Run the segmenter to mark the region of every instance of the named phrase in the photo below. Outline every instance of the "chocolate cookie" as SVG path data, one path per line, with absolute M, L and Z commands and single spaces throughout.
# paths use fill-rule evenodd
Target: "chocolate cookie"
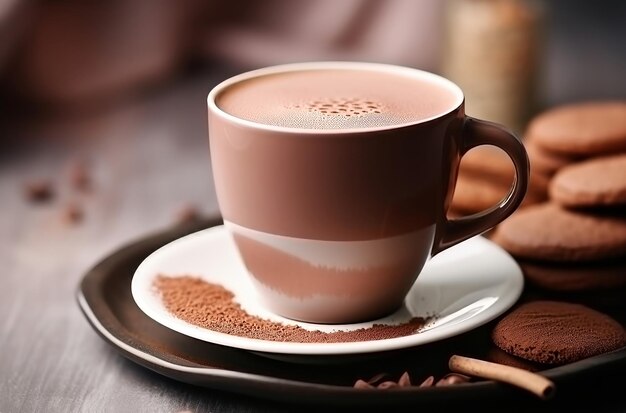
M 597 158 L 568 166 L 557 173 L 551 183 L 549 190 L 551 198 L 561 205 L 572 207 L 592 207 L 626 205 L 626 154 Z
M 522 369 L 533 372 L 540 371 L 546 367 L 541 364 L 537 363 L 514 356 L 502 350 L 498 347 L 493 344 L 486 354 L 486 359 L 492 362 Z
M 494 206 L 504 199 L 510 189 L 510 187 L 498 182 L 492 182 L 485 178 L 476 177 L 471 175 L 461 174 L 457 180 L 457 184 L 451 206 L 451 210 L 458 213 L 458 215 L 464 215 L 482 211 Z M 544 201 L 547 196 L 545 191 L 540 191 L 529 188 L 521 207 L 536 204 Z
M 606 290 L 626 287 L 626 259 L 593 263 L 583 263 L 569 264 L 541 262 L 522 260 L 517 261 L 521 268 L 526 279 L 532 284 L 544 289 L 559 292 L 588 292 L 598 290 Z
M 534 198 L 540 201 L 546 200 L 550 181 L 549 177 L 543 174 L 531 170 L 529 176 L 529 184 L 527 193 L 527 197 Z
M 480 147 L 470 151 L 462 158 L 455 192 L 451 209 L 461 215 L 482 211 L 497 204 L 507 195 L 514 178 L 514 168 L 512 162 L 504 152 L 496 148 L 488 147 Z M 528 191 L 523 204 L 525 206 L 544 201 L 547 197 L 547 191 L 549 182 L 548 178 L 543 175 L 531 172 Z
M 560 169 L 574 162 L 579 158 L 548 151 L 538 146 L 532 139 L 528 139 L 525 145 L 529 159 L 531 171 L 548 176 L 550 176 Z
M 626 256 L 626 219 L 605 214 L 593 214 L 567 210 L 554 203 L 546 203 L 530 206 L 517 212 L 499 225 L 492 239 L 515 256 L 522 258 L 563 262 L 570 261 L 590 261 L 622 256 Z
M 618 349 L 626 345 L 626 333 L 621 325 L 609 316 L 582 305 L 551 301 L 536 301 L 522 305 L 498 322 L 492 333 L 492 340 L 500 348 L 510 354 L 528 360 L 544 364 L 565 364 Z
M 471 176 L 464 174 L 460 174 L 458 178 L 451 206 L 451 210 L 465 214 L 478 212 L 494 206 L 504 198 L 509 191 L 509 187 L 499 184 L 495 184 L 484 179 Z
M 495 183 L 500 183 L 508 188 L 514 180 L 514 168 L 512 162 L 506 153 L 494 147 L 486 146 L 481 146 L 470 151 L 462 158 L 459 170 L 459 175 L 465 175 L 483 179 Z M 542 193 L 546 193 L 548 187 L 549 179 L 544 173 L 538 173 L 533 170 L 531 164 L 529 191 L 536 195 Z
M 506 153 L 496 147 L 486 146 L 481 146 L 471 150 L 464 155 L 461 160 L 460 169 L 460 174 L 469 174 L 478 177 L 486 177 L 504 184 L 510 185 L 513 180 L 514 174 L 514 168 L 512 162 Z
M 527 136 L 537 143 L 541 147 L 549 151 L 566 154 L 588 156 L 626 150 L 626 101 L 611 101 L 609 102 L 590 102 L 567 105 L 558 107 L 543 113 L 532 120 L 527 131 Z

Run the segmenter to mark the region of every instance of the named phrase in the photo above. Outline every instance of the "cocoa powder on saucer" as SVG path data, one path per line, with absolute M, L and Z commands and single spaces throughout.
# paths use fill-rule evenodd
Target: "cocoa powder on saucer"
M 411 335 L 420 330 L 428 320 L 417 316 L 404 323 L 396 325 L 376 324 L 370 327 L 351 331 L 337 331 L 333 332 L 311 331 L 298 326 L 288 325 L 264 319 L 247 313 L 234 300 L 234 294 L 220 285 L 207 282 L 192 276 L 173 277 L 160 275 L 155 280 L 154 285 L 159 294 L 166 309 L 175 316 L 189 323 L 217 332 L 249 338 L 273 341 L 304 343 L 328 343 L 379 340 Z

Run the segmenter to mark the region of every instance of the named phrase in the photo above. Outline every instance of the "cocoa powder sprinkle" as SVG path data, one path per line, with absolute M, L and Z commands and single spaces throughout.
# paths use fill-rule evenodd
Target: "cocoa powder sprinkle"
M 264 319 L 247 313 L 234 300 L 234 294 L 220 285 L 207 282 L 199 278 L 191 276 L 175 277 L 160 275 L 154 280 L 154 286 L 159 294 L 166 309 L 175 316 L 187 322 L 213 331 L 248 338 L 284 342 L 307 343 L 329 343 L 366 341 L 387 339 L 411 335 L 419 331 L 429 320 L 419 317 L 415 317 L 404 323 L 396 325 L 375 324 L 371 327 L 350 331 L 323 332 L 318 330 L 313 331 L 297 326 L 288 325 Z

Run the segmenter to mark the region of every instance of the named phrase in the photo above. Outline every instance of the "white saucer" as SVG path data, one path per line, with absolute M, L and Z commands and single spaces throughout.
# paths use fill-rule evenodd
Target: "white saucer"
M 258 352 L 288 355 L 341 355 L 379 352 L 421 345 L 454 336 L 475 328 L 499 316 L 516 302 L 523 290 L 523 278 L 521 270 L 513 259 L 499 247 L 482 237 L 475 237 L 440 254 L 428 262 L 408 295 L 402 308 L 390 316 L 364 323 L 344 325 L 322 325 L 298 322 L 275 315 L 261 306 L 231 237 L 223 226 L 217 226 L 184 237 L 162 247 L 146 258 L 137 269 L 132 280 L 132 294 L 139 308 L 158 323 L 182 334 L 211 343 Z M 321 331 L 353 330 L 379 324 L 399 324 L 417 316 L 438 316 L 416 334 L 397 338 L 356 342 L 324 343 L 289 343 L 246 338 L 217 332 L 188 323 L 175 317 L 165 309 L 153 287 L 154 278 L 159 274 L 173 276 L 194 275 L 212 283 L 220 284 L 234 293 L 235 298 L 248 313 L 271 320 Z

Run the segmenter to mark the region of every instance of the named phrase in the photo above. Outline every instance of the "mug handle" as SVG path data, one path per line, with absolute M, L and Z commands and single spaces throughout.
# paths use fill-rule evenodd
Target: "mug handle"
M 466 116 L 463 125 L 461 134 L 460 157 L 464 156 L 470 149 L 482 145 L 492 145 L 500 148 L 508 155 L 514 164 L 515 172 L 514 180 L 511 188 L 507 195 L 499 203 L 484 211 L 457 219 L 448 219 L 444 216 L 443 223 L 438 226 L 432 253 L 433 256 L 454 245 L 490 229 L 508 217 L 519 207 L 526 193 L 529 179 L 529 161 L 524 147 L 520 140 L 511 132 L 500 125 Z

